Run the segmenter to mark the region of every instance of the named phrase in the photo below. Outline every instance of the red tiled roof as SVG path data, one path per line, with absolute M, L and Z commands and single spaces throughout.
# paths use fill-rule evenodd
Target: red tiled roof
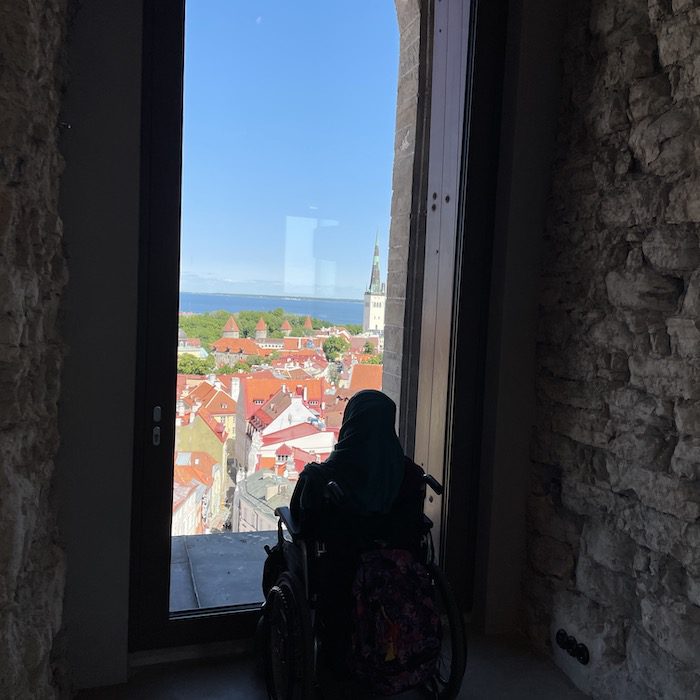
M 293 450 L 285 442 L 276 450 L 275 454 L 278 456 L 289 456 L 293 455 Z
M 206 378 L 203 375 L 177 374 L 176 387 L 177 396 L 180 396 L 185 389 L 198 386 L 204 382 L 206 382 Z
M 232 314 L 228 319 L 223 329 L 224 332 L 238 332 L 239 328 L 235 319 Z
M 173 474 L 173 511 L 180 507 L 191 494 L 193 489 L 197 488 L 197 483 L 210 487 L 213 483 L 213 468 L 218 462 L 209 454 L 203 451 L 181 452 L 175 451 Z
M 187 500 L 197 487 L 196 481 L 190 479 L 184 484 L 179 483 L 176 481 L 173 485 L 173 504 L 172 509 L 173 513 L 181 507 Z
M 186 485 L 193 481 L 197 481 L 206 486 L 211 486 L 213 483 L 213 477 L 210 471 L 208 472 L 204 468 L 189 466 L 174 466 L 174 481 L 181 485 Z
M 209 382 L 205 381 L 200 384 L 187 395 L 188 402 L 193 403 L 198 401 L 204 404 L 215 395 L 216 389 Z
M 202 407 L 197 413 L 197 417 L 201 418 L 212 431 L 219 441 L 223 444 L 229 436 L 223 425 L 216 420 L 206 408 Z
M 249 420 L 269 398 L 279 391 L 285 381 L 271 376 L 260 376 L 264 374 L 268 375 L 271 373 L 265 372 L 260 372 L 248 376 L 240 382 L 239 404 L 243 402 L 245 420 Z
M 244 355 L 255 355 L 268 356 L 273 350 L 262 348 L 253 340 L 249 338 L 220 338 L 211 345 L 217 352 L 226 352 Z
M 342 424 L 342 420 L 345 406 L 343 405 L 335 406 L 325 411 L 325 422 L 328 429 L 332 429 L 339 428 Z
M 314 359 L 322 357 L 317 348 L 302 348 L 294 350 L 288 350 L 284 349 L 279 359 L 280 360 L 295 362 L 299 362 L 308 359 L 315 358 Z
M 312 330 L 313 328 L 312 322 L 310 316 L 307 315 L 305 320 L 304 323 L 304 328 L 308 330 Z
M 267 330 L 267 325 L 262 317 L 261 317 L 257 323 L 255 329 L 259 331 L 263 330 Z
M 321 432 L 319 428 L 311 423 L 301 423 L 267 434 L 262 437 L 262 445 L 268 445 L 289 441 Z
M 236 401 L 223 391 L 219 390 L 208 399 L 205 405 L 206 409 L 214 415 L 231 415 L 237 413 L 237 406 Z
M 354 393 L 364 389 L 372 389 L 381 390 L 382 382 L 382 365 L 369 365 L 357 364 L 351 369 L 350 390 Z
M 287 319 L 285 319 L 282 324 L 280 329 L 284 331 L 288 330 L 292 331 L 292 327 L 291 325 Z
M 256 470 L 270 469 L 274 469 L 276 461 L 275 456 L 264 456 L 258 455 L 257 457 Z
M 312 453 L 300 448 L 294 447 L 293 450 L 293 458 L 295 470 L 299 473 L 301 473 L 307 464 L 311 462 L 323 462 L 330 454 L 330 452 L 320 453 Z
M 355 336 L 351 336 L 349 340 L 350 344 L 350 350 L 356 352 L 361 351 L 366 343 L 368 342 L 373 345 L 376 349 L 378 346 L 379 338 L 376 336 L 367 337 Z
M 371 358 L 375 357 L 375 355 L 367 353 L 353 353 L 354 356 L 360 364 L 366 364 Z
M 259 408 L 250 418 L 257 430 L 261 427 L 266 427 L 291 405 L 291 398 L 288 393 L 280 389 L 263 404 Z

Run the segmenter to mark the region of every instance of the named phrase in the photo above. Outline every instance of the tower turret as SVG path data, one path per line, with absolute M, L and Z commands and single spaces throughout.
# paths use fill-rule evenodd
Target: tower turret
M 373 259 L 370 282 L 368 289 L 369 292 L 375 294 L 382 294 L 382 289 L 380 267 L 379 251 L 378 232 L 375 238 L 375 240 Z
M 376 234 L 375 241 L 373 259 L 369 286 L 364 295 L 363 332 L 371 331 L 383 335 L 384 325 L 386 295 L 385 286 L 381 280 L 378 233 Z

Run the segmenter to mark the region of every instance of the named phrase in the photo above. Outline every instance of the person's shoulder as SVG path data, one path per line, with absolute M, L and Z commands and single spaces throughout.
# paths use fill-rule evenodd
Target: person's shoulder
M 305 465 L 303 469 L 300 473 L 300 478 L 304 477 L 308 478 L 313 476 L 318 473 L 320 466 L 320 462 L 310 462 Z

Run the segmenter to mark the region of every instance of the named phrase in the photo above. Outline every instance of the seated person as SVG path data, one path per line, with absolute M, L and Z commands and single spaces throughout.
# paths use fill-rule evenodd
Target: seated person
M 385 515 L 391 511 L 400 492 L 406 471 L 406 459 L 395 431 L 396 407 L 393 401 L 379 390 L 365 390 L 357 393 L 349 401 L 345 409 L 338 441 L 329 457 L 322 463 L 309 463 L 301 473 L 291 499 L 290 508 L 292 515 L 304 530 L 313 527 L 328 498 L 327 485 L 330 481 L 336 482 L 342 491 L 343 508 L 360 515 Z
M 337 672 L 342 670 L 342 661 L 349 638 L 349 612 L 351 605 L 351 586 L 360 554 L 364 549 L 375 547 L 378 540 L 392 547 L 413 549 L 420 538 L 423 493 L 422 470 L 405 456 L 395 431 L 396 406 L 392 400 L 380 391 L 366 390 L 353 395 L 346 406 L 337 444 L 328 459 L 321 463 L 309 463 L 302 472 L 291 499 L 290 510 L 304 537 L 317 538 L 329 545 L 327 554 L 316 562 L 312 562 L 318 587 L 318 609 L 324 623 L 320 632 L 323 654 Z M 332 481 L 341 488 L 339 502 L 333 502 L 326 485 Z M 324 628 L 332 633 L 324 635 Z

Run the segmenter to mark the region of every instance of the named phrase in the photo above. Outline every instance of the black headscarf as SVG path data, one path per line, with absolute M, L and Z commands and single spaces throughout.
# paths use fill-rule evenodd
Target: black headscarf
M 309 464 L 304 470 L 309 477 L 318 477 L 326 483 L 332 479 L 340 485 L 350 505 L 357 510 L 368 513 L 388 513 L 400 489 L 404 475 L 404 454 L 395 431 L 396 405 L 388 396 L 377 390 L 363 390 L 354 395 L 349 401 L 345 409 L 338 441 L 329 457 L 322 464 Z

